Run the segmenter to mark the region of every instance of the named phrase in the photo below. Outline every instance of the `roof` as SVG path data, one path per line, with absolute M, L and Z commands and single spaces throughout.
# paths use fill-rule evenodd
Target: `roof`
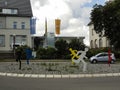
M 92 21 L 88 23 L 88 26 L 92 25 L 94 23 Z
M 8 15 L 13 16 L 19 16 L 32 17 L 33 16 L 32 11 L 30 0 L 0 0 L 0 8 L 3 9 L 3 8 L 6 9 L 17 9 L 18 10 L 18 14 L 14 15 L 16 14 L 13 15 L 9 14 L 0 14 L 1 17 L 2 15 L 5 16 L 10 16 Z

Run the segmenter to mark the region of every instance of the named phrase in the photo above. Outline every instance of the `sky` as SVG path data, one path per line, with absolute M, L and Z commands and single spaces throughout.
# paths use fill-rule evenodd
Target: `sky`
M 41 36 L 44 35 L 45 31 L 45 18 L 47 18 L 47 26 L 48 32 L 55 32 L 55 19 L 61 19 L 61 24 L 60 29 L 61 27 L 61 32 L 59 36 L 72 36 L 81 37 L 85 37 L 84 42 L 85 44 L 89 46 L 89 27 L 87 25 L 90 21 L 90 15 L 93 5 L 97 4 L 95 3 L 103 5 L 104 4 L 106 0 L 31 0 L 31 2 L 33 13 L 33 15 L 36 19 L 37 17 L 36 26 L 36 34 L 37 36 Z

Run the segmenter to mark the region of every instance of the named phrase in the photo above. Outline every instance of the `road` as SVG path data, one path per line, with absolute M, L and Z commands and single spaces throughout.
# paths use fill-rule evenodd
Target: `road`
M 12 77 L 0 76 L 0 90 L 120 90 L 120 77 L 105 77 L 89 78 L 69 79 L 70 78 L 66 79 L 68 78 L 60 79 L 48 79 L 32 78 L 24 78 Z

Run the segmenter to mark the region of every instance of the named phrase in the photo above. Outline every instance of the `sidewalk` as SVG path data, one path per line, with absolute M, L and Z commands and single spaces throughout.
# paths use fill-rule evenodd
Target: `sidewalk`
M 21 70 L 17 69 L 19 68 L 19 63 L 17 62 L 0 62 L 0 76 L 8 76 L 23 77 L 40 78 L 75 78 L 92 77 L 98 77 L 115 76 L 120 76 L 120 64 L 112 64 L 111 63 L 110 68 L 108 64 L 90 64 L 88 61 L 87 67 L 87 71 L 85 72 L 82 71 L 82 65 L 80 62 L 79 66 L 75 65 L 76 66 L 71 65 L 71 62 L 30 62 L 29 66 L 28 64 L 27 66 L 26 62 L 22 62 L 22 66 Z

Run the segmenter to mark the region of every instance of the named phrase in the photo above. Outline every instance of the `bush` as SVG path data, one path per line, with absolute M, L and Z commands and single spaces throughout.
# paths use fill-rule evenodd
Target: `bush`
M 120 51 L 114 51 L 115 57 L 118 59 L 120 59 Z
M 22 55 L 21 54 L 21 59 L 26 59 L 26 55 L 25 51 L 28 47 L 29 48 L 32 50 L 29 46 L 25 45 L 23 46 L 16 47 L 18 48 L 14 51 L 18 52 L 16 51 L 21 51 Z
M 46 48 L 42 48 L 40 47 L 37 51 L 37 58 L 42 59 L 55 59 L 56 57 L 56 49 L 51 47 Z

